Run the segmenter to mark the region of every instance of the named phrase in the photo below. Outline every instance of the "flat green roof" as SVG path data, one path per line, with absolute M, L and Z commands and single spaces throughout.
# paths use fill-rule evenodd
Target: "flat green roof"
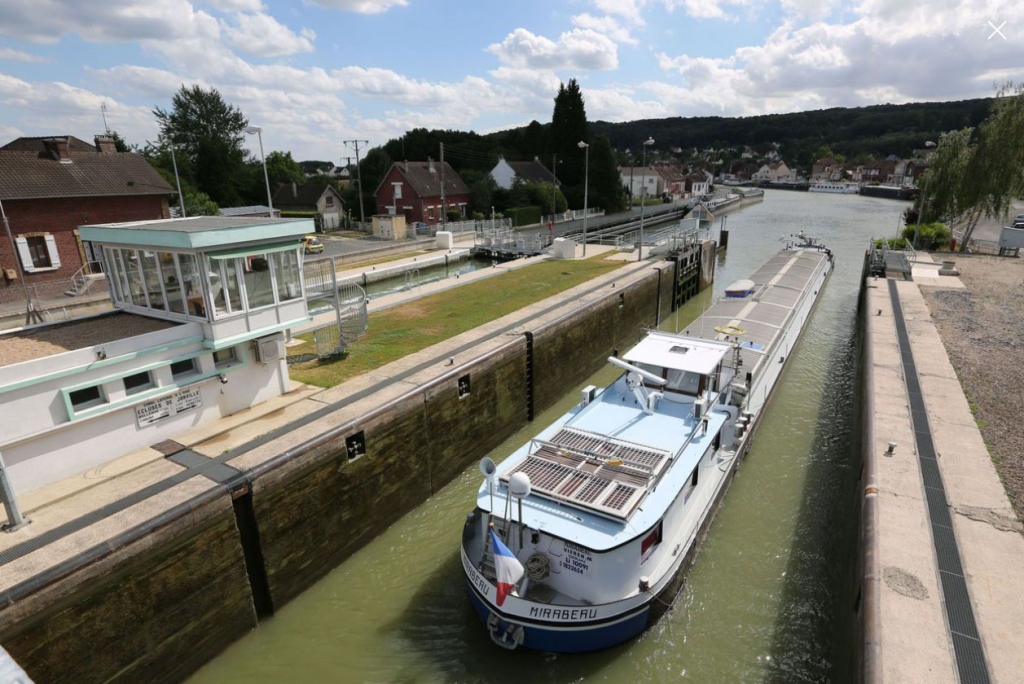
M 82 240 L 99 243 L 131 245 L 140 247 L 167 248 L 200 251 L 252 243 L 275 242 L 290 238 L 297 238 L 315 231 L 314 221 L 310 219 L 292 219 L 200 216 L 187 218 L 80 226 L 79 230 Z

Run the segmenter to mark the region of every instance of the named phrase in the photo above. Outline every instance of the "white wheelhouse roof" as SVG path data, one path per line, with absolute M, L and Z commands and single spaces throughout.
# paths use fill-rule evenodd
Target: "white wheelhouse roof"
M 711 375 L 731 348 L 729 343 L 711 340 L 704 340 L 674 335 L 667 333 L 656 332 L 650 334 L 622 357 L 628 362 L 647 364 L 705 375 Z

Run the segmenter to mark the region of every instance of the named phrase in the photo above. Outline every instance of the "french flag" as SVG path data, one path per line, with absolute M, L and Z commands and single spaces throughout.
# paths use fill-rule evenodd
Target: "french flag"
M 497 584 L 497 604 L 499 608 L 524 573 L 524 568 L 518 560 L 500 539 L 492 526 L 490 530 Z

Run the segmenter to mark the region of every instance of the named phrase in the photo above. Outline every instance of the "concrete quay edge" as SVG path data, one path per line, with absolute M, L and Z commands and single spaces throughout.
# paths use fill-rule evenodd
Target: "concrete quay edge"
M 958 676 L 915 444 L 892 308 L 885 280 L 868 279 L 865 284 L 865 451 L 864 646 L 863 679 L 869 684 L 884 682 L 958 682 Z M 992 463 L 920 289 L 916 282 L 897 282 L 897 289 L 911 344 L 971 601 L 992 682 L 1014 683 L 1024 667 L 1024 618 L 1019 609 L 1024 587 L 1024 538 Z M 887 455 L 888 442 L 897 442 L 893 455 Z

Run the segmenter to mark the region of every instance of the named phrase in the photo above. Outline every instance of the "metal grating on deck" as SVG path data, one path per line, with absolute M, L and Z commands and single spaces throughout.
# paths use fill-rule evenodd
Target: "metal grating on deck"
M 913 424 L 916 444 L 933 535 L 933 544 L 937 560 L 948 626 L 951 634 L 958 673 L 961 684 L 989 684 L 990 679 L 972 608 L 940 471 L 935 460 L 935 451 L 928 419 L 895 280 L 889 279 L 889 288 Z
M 619 459 L 628 465 L 642 469 L 649 469 L 652 473 L 658 473 L 670 455 L 663 451 L 658 451 L 644 446 L 573 428 L 563 428 L 549 440 L 553 445 L 567 448 L 588 456 L 596 456 L 606 460 Z
M 617 518 L 628 518 L 639 503 L 649 487 L 672 459 L 670 453 L 643 445 L 575 428 L 562 428 L 549 440 L 534 439 L 532 443 L 534 451 L 501 478 L 506 482 L 517 472 L 523 472 L 529 476 L 533 491 L 541 495 Z

